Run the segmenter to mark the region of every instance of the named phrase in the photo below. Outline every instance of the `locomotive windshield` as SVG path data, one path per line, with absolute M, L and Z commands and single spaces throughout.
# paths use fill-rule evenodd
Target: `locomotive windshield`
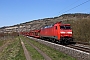
M 60 26 L 60 29 L 71 29 L 71 27 L 66 25 L 64 26 Z

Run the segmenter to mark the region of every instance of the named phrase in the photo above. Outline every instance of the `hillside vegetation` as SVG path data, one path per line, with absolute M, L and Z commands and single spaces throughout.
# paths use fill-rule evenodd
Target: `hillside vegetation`
M 72 25 L 73 33 L 73 37 L 76 39 L 74 40 L 86 42 L 90 42 L 90 19 L 79 19 L 81 20 L 74 21 L 70 21 L 71 27 Z
M 62 23 L 70 23 L 73 30 L 73 38 L 74 36 L 75 40 L 80 41 L 90 42 L 89 38 L 90 40 L 90 33 L 89 35 L 90 31 L 90 27 L 89 29 L 90 25 L 89 22 L 90 24 L 90 14 L 80 13 L 75 13 L 73 14 L 64 14 L 60 16 L 57 17 L 47 18 L 40 19 L 27 22 L 18 24 L 13 26 L 9 26 L 12 27 L 19 27 L 20 25 L 20 28 L 16 29 L 12 29 L 12 31 L 19 31 L 17 30 L 22 31 L 28 31 L 36 29 L 39 29 L 47 25 L 50 25 L 55 23 L 58 22 L 62 21 Z M 0 27 L 0 31 L 8 31 L 3 29 L 8 28 L 6 27 L 2 27 L 1 29 Z

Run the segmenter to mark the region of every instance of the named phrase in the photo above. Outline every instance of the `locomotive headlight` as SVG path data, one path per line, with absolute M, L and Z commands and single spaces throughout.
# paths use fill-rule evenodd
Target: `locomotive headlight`
M 67 32 L 68 34 L 72 34 L 72 32 Z
M 60 32 L 61 34 L 65 34 L 65 32 Z

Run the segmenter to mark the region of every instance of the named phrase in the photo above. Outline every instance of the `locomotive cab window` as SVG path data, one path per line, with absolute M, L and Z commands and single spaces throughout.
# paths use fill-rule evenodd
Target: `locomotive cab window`
M 71 27 L 67 25 L 63 26 L 60 26 L 60 29 L 71 29 Z

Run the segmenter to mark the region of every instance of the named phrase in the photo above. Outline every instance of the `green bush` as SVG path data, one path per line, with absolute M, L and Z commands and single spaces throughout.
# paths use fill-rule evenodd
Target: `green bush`
M 89 41 L 90 37 L 90 19 L 83 19 L 79 20 L 71 20 L 69 21 L 68 19 L 67 23 L 70 23 L 72 27 L 73 31 L 73 36 L 77 42 L 78 41 L 89 42 L 90 40 Z

